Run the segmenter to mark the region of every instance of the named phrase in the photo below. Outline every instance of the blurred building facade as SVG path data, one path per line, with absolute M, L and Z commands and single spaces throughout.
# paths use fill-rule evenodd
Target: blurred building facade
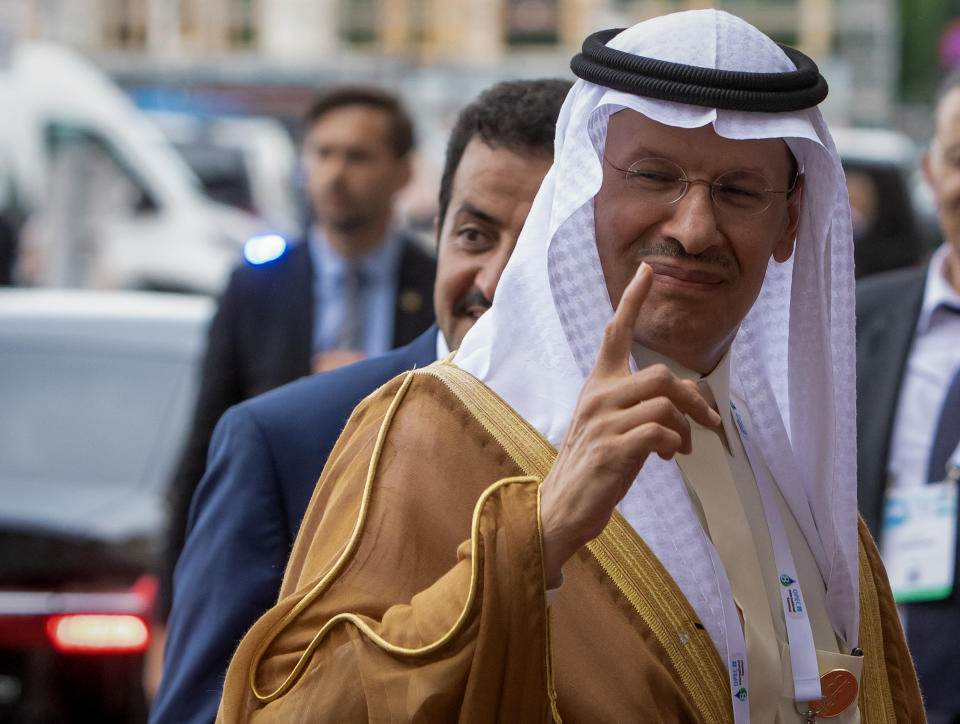
M 153 75 L 188 81 L 271 82 L 275 85 L 298 85 L 308 77 L 317 85 L 331 78 L 358 77 L 410 85 L 411 77 L 426 71 L 430 93 L 453 94 L 455 104 L 476 90 L 470 82 L 464 89 L 462 70 L 473 69 L 483 85 L 491 78 L 528 74 L 567 75 L 567 61 L 586 35 L 599 28 L 630 24 L 652 16 L 682 9 L 716 6 L 742 16 L 778 40 L 798 46 L 819 62 L 833 84 L 828 113 L 844 122 L 888 123 L 898 79 L 899 16 L 895 0 L 504 0 L 6 0 L 0 23 L 6 25 L 6 37 L 56 39 L 91 55 L 123 81 L 137 83 Z

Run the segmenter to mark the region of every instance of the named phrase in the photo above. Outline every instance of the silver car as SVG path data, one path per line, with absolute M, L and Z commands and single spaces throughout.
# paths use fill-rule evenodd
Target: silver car
M 187 430 L 213 302 L 204 297 L 125 292 L 114 293 L 40 290 L 0 290 L 0 640 L 0 721 L 35 722 L 109 721 L 135 722 L 145 719 L 146 707 L 141 678 L 157 582 L 153 576 L 166 522 L 166 486 Z

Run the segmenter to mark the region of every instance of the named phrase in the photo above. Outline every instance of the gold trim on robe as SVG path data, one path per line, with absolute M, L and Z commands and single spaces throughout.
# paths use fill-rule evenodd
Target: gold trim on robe
M 278 604 L 261 618 L 242 641 L 228 671 L 219 718 L 223 721 L 518 721 L 593 721 L 733 722 L 726 671 L 717 650 L 673 579 L 635 531 L 616 511 L 604 532 L 564 564 L 565 585 L 547 611 L 539 513 L 539 485 L 557 455 L 554 447 L 490 389 L 446 360 L 412 372 L 381 387 L 358 406 L 326 464 L 294 546 Z M 890 592 L 873 544 L 861 523 L 861 646 L 866 654 L 860 703 L 863 723 L 922 720 L 922 704 Z M 404 559 L 400 543 L 412 546 L 426 558 Z M 409 531 L 414 542 L 397 539 Z
M 618 512 L 614 511 L 610 521 L 600 536 L 586 545 L 596 562 L 616 585 L 666 650 L 677 673 L 706 722 L 726 722 L 732 718 L 732 708 L 728 700 L 729 686 L 724 665 L 711 639 L 677 585 L 658 559 Z M 545 477 L 556 456 L 556 449 L 493 391 L 453 364 L 443 363 L 425 368 L 445 382 L 519 465 L 530 473 Z

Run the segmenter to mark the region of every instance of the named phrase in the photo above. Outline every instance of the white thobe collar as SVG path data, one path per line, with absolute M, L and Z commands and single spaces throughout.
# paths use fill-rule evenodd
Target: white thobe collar
M 444 360 L 451 352 L 445 338 L 443 333 L 438 327 L 436 339 L 436 352 L 438 360 Z
M 737 434 L 732 426 L 730 403 L 730 350 L 728 349 L 714 368 L 707 374 L 700 374 L 663 355 L 648 349 L 638 344 L 632 346 L 633 358 L 639 370 L 654 364 L 663 363 L 679 378 L 693 380 L 700 386 L 706 385 L 715 399 L 707 402 L 715 402 L 717 410 L 722 419 L 723 430 L 726 437 L 725 444 L 729 454 L 730 448 L 728 441 Z

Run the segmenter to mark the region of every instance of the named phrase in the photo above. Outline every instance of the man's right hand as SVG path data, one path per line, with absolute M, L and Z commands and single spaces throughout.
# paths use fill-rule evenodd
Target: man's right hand
M 606 325 L 603 342 L 595 366 L 583 386 L 568 431 L 552 468 L 542 483 L 541 510 L 545 570 L 548 588 L 558 584 L 562 565 L 575 551 L 602 532 L 614 509 L 625 494 L 651 452 L 665 459 L 691 451 L 690 428 L 686 416 L 705 426 L 717 426 L 721 419 L 700 394 L 694 381 L 680 379 L 661 363 L 630 373 L 630 360 L 634 326 L 653 283 L 653 271 L 643 262 L 625 290 L 611 320 Z

